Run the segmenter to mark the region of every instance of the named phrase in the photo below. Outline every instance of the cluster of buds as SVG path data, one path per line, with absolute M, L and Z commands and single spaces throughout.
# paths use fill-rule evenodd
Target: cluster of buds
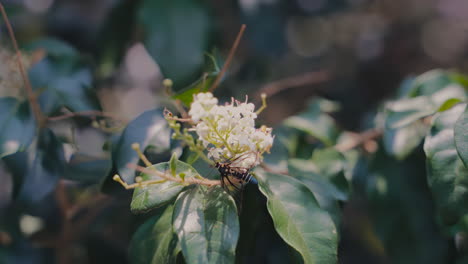
M 230 162 L 231 167 L 251 168 L 259 164 L 262 158 L 262 154 L 269 151 L 273 143 L 274 138 L 271 133 L 271 128 L 264 126 L 255 129 L 255 120 L 258 114 L 265 106 L 265 98 L 263 97 L 263 106 L 255 112 L 255 107 L 252 103 L 242 102 L 232 99 L 230 103 L 223 105 L 218 105 L 218 99 L 214 97 L 211 93 L 200 93 L 195 95 L 189 111 L 190 119 L 194 126 L 180 133 L 180 126 L 173 117 L 166 115 L 170 125 L 175 130 L 174 137 L 186 141 L 191 149 L 201 153 L 206 149 L 208 159 L 221 163 Z M 188 133 L 194 130 L 198 136 L 196 140 Z

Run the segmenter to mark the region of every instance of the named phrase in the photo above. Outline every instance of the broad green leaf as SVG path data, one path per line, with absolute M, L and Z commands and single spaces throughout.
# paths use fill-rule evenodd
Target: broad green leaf
M 448 73 L 438 70 L 434 70 L 421 75 L 413 81 L 411 91 L 407 94 L 408 98 L 401 98 L 385 105 L 386 121 L 386 127 L 394 129 L 408 125 L 422 118 L 437 112 L 451 107 L 456 99 L 462 101 L 466 99 L 466 93 L 462 86 L 452 80 Z
M 343 201 L 347 199 L 347 194 L 336 187 L 327 177 L 320 174 L 316 166 L 309 160 L 291 159 L 288 163 L 288 171 L 291 176 L 300 181 L 311 190 L 321 208 L 327 210 L 337 225 L 340 221 L 340 210 L 338 205 L 338 201 Z
M 129 255 L 132 264 L 143 264 L 176 263 L 177 256 L 180 251 L 180 247 L 178 244 L 177 237 L 173 231 L 172 226 L 173 205 L 159 209 L 156 214 L 140 226 L 134 234 L 129 245 Z
M 386 127 L 393 129 L 406 126 L 410 124 L 434 113 L 438 106 L 434 105 L 430 97 L 426 96 L 418 96 L 420 97 L 402 99 L 385 104 L 386 120 Z
M 239 225 L 236 207 L 233 198 L 226 193 L 222 188 L 217 186 L 209 188 L 202 186 L 198 186 L 181 193 L 177 199 L 175 205 L 173 217 L 173 228 L 179 239 L 181 248 L 185 259 L 188 264 L 197 263 L 234 263 L 235 257 L 235 250 L 239 235 Z
M 349 191 L 349 185 L 347 180 L 345 177 L 345 172 L 348 165 L 344 156 L 344 155 L 333 148 L 328 148 L 324 149 L 318 149 L 314 150 L 311 160 L 317 167 L 320 174 L 328 179 L 332 183 L 346 196 Z M 346 197 L 342 199 L 346 201 Z
M 38 99 L 42 109 L 46 114 L 51 115 L 57 112 L 63 107 L 75 112 L 80 111 L 99 110 L 100 108 L 93 90 L 92 89 L 92 73 L 90 68 L 84 65 L 79 57 L 61 56 L 54 57 L 48 56 L 31 67 L 29 71 L 29 77 L 33 86 L 36 91 L 41 91 Z
M 460 104 L 447 111 L 436 114 L 433 119 L 431 131 L 425 140 L 424 148 L 427 158 L 428 184 L 434 196 L 436 205 L 441 215 L 442 222 L 447 225 L 454 225 L 462 215 L 468 212 L 466 205 L 468 202 L 468 170 L 464 165 L 457 152 L 455 147 L 454 130 L 455 123 L 465 110 L 466 104 Z
M 447 72 L 439 69 L 435 69 L 437 70 L 432 70 L 424 73 L 420 75 L 415 79 L 413 83 L 413 87 L 409 94 L 412 97 L 422 95 L 430 95 L 436 92 L 450 84 L 454 82 L 453 81 L 450 76 Z
M 185 186 L 177 182 L 166 181 L 158 184 L 152 184 L 148 186 L 136 188 L 133 194 L 131 205 L 132 212 L 137 213 L 145 212 L 158 207 L 176 198 L 176 197 L 182 190 Z M 174 166 L 174 177 L 185 178 L 185 179 L 194 177 L 199 174 L 193 167 L 181 161 L 176 160 Z M 171 162 L 164 162 L 148 167 L 163 173 L 171 174 L 170 168 L 171 166 Z M 140 175 L 144 181 L 153 180 L 157 181 L 164 179 L 156 175 L 143 173 Z
M 173 80 L 176 85 L 184 82 L 198 72 L 203 64 L 204 59 L 203 54 L 208 44 L 209 22 L 207 11 L 198 1 L 192 0 L 183 0 L 161 1 L 145 0 L 141 3 L 137 17 L 137 21 L 141 25 L 145 35 L 144 44 L 152 57 L 153 57 L 160 67 L 164 76 Z
M 285 120 L 284 125 L 290 127 L 297 129 L 306 133 L 316 138 L 320 141 L 327 146 L 332 146 L 335 142 L 338 135 L 338 130 L 333 119 L 328 115 L 323 113 L 324 111 L 329 110 L 333 111 L 337 107 L 328 100 L 320 99 L 312 102 L 309 107 L 307 111 L 297 116 L 292 116 Z
M 28 102 L 19 102 L 16 98 L 5 97 L 0 99 L 0 158 L 20 151 L 24 151 L 31 143 L 36 132 L 35 120 L 30 110 Z
M 417 147 L 418 147 L 426 135 L 429 129 L 428 125 L 424 124 L 422 121 L 418 120 L 406 126 L 393 129 L 389 128 L 385 129 L 384 132 L 383 139 L 385 150 L 390 154 L 401 160 L 407 157 Z
M 459 156 L 462 160 L 466 168 L 467 167 L 468 169 L 468 109 L 465 109 L 465 111 L 459 118 L 456 122 L 455 125 L 454 132 L 455 142 L 455 146 L 457 150 Z
M 112 160 L 118 174 L 128 183 L 134 183 L 134 170 L 127 167 L 128 163 L 137 164 L 139 159 L 137 153 L 132 148 L 132 144 L 137 143 L 139 144 L 142 151 L 144 151 L 147 147 L 152 146 L 156 147 L 161 152 L 166 151 L 170 146 L 170 130 L 162 114 L 162 109 L 153 109 L 143 113 L 129 123 L 122 133 L 116 144 L 112 144 Z
M 256 170 L 257 178 L 259 182 L 260 191 L 267 197 L 267 208 L 274 222 L 275 228 L 283 240 L 299 252 L 302 256 L 305 263 L 337 263 L 337 230 L 331 218 L 327 212 L 319 207 L 312 192 L 303 184 L 294 178 L 278 174 L 268 173 L 260 170 Z

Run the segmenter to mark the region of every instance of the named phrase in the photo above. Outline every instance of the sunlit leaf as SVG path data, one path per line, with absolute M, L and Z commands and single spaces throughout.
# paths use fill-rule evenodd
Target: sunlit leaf
M 187 263 L 234 263 L 236 246 L 239 235 L 239 225 L 236 207 L 233 199 L 221 187 L 215 187 L 207 188 L 202 186 L 198 186 L 180 194 L 176 201 L 174 210 L 173 221 L 174 230 L 178 237 L 184 257 Z
M 385 129 L 383 137 L 384 146 L 386 150 L 389 154 L 394 155 L 398 159 L 403 159 L 407 157 L 416 147 L 418 147 L 426 135 L 429 129 L 428 125 L 419 120 L 405 126 L 393 129 L 389 128 Z
M 167 206 L 169 207 L 159 209 L 156 214 L 140 226 L 134 234 L 129 246 L 129 253 L 132 264 L 143 264 L 176 263 L 177 254 L 181 251 L 177 241 L 177 237 L 172 229 L 172 222 L 173 206 Z
M 447 100 L 439 107 L 440 108 L 436 111 L 441 112 L 442 112 L 450 109 L 457 104 L 461 102 L 462 102 L 462 100 L 458 98 L 451 98 Z
M 454 130 L 455 123 L 465 110 L 466 104 L 460 104 L 447 111 L 439 113 L 434 116 L 430 133 L 425 140 L 424 148 L 427 158 L 428 182 L 434 196 L 437 207 L 438 207 L 442 222 L 447 225 L 452 225 L 456 223 L 462 215 L 468 212 L 466 205 L 468 202 L 468 170 L 464 165 L 457 152 L 455 147 Z
M 458 154 L 462 160 L 466 168 L 467 167 L 468 169 L 468 109 L 465 109 L 465 112 L 461 115 L 457 121 L 456 121 L 454 130 L 455 144 Z
M 139 159 L 137 153 L 132 148 L 132 144 L 137 143 L 139 144 L 142 151 L 146 149 L 149 146 L 154 146 L 162 152 L 167 150 L 170 145 L 170 130 L 162 114 L 162 109 L 154 109 L 143 113 L 129 123 L 122 133 L 116 144 L 112 144 L 112 159 L 118 174 L 128 183 L 134 183 L 134 170 L 126 166 L 130 163 L 137 164 Z
M 312 192 L 303 184 L 294 178 L 278 174 L 268 173 L 256 169 L 256 174 L 259 181 L 260 190 L 268 199 L 267 204 L 268 210 L 273 219 L 276 230 L 283 240 L 299 252 L 302 256 L 305 263 L 337 263 L 337 230 L 331 218 L 327 212 L 319 207 Z
M 131 205 L 132 212 L 137 213 L 145 212 L 160 206 L 176 198 L 176 197 L 182 190 L 185 186 L 177 182 L 169 181 L 149 185 L 148 186 L 136 188 L 133 194 Z M 173 165 L 174 167 L 174 175 L 171 175 L 171 162 L 165 162 L 154 165 L 148 168 L 154 169 L 162 173 L 166 173 L 171 176 L 181 178 L 191 178 L 198 175 L 197 171 L 191 166 L 179 160 L 175 160 Z M 165 180 L 159 176 L 151 174 L 142 173 L 141 176 L 144 181 L 152 180 L 157 181 Z
M 19 151 L 24 151 L 31 143 L 36 132 L 35 120 L 30 110 L 28 102 L 20 102 L 13 98 L 5 97 L 0 99 L 0 158 Z
M 285 120 L 284 125 L 290 127 L 297 129 L 306 133 L 316 138 L 320 141 L 327 146 L 332 146 L 335 142 L 338 135 L 338 130 L 333 119 L 328 115 L 323 113 L 323 111 L 327 110 L 332 110 L 336 109 L 336 105 L 332 106 L 331 102 L 323 99 L 319 99 L 312 102 L 309 107 L 307 111 L 297 116 L 292 116 Z

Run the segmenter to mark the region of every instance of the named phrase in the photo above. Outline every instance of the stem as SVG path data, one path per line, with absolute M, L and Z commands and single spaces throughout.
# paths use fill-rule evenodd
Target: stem
M 127 167 L 137 170 L 137 171 L 151 175 L 157 176 L 163 178 L 160 180 L 151 180 L 147 181 L 139 182 L 129 185 L 121 179 L 119 175 L 114 175 L 113 180 L 119 182 L 124 188 L 129 189 L 133 189 L 137 187 L 143 187 L 168 181 L 177 182 L 185 185 L 189 185 L 196 184 L 208 186 L 221 185 L 221 182 L 218 180 L 211 180 L 204 178 L 199 175 L 200 179 L 193 177 L 184 179 L 171 176 L 159 171 L 153 170 L 134 164 L 128 164 Z
M 341 152 L 345 152 L 361 145 L 367 142 L 368 141 L 376 139 L 383 135 L 383 131 L 380 129 L 371 129 L 357 135 L 355 139 L 348 142 L 343 142 L 345 143 L 335 145 L 335 149 Z
M 229 52 L 228 56 L 224 65 L 217 77 L 215 81 L 209 90 L 212 93 L 216 89 L 229 66 L 231 62 L 239 44 L 246 27 L 246 26 L 247 25 L 243 24 L 240 29 L 239 33 L 238 33 L 234 43 Z
M 93 117 L 99 116 L 101 117 L 105 117 L 117 120 L 123 123 L 126 123 L 127 121 L 122 119 L 111 113 L 96 111 L 90 110 L 92 111 L 73 112 L 67 113 L 59 116 L 49 117 L 48 116 L 47 120 L 52 121 L 59 121 L 70 118 L 82 116 Z
M 267 105 L 266 98 L 267 97 L 266 93 L 262 93 L 261 95 L 262 105 L 255 113 L 255 114 L 259 115 L 265 108 L 266 110 Z
M 29 79 L 26 74 L 24 66 L 22 62 L 22 56 L 20 51 L 11 25 L 3 5 L 0 2 L 0 11 L 4 20 L 11 40 L 16 53 L 17 60 L 20 71 L 20 73 L 25 84 L 25 88 L 29 103 L 39 127 L 43 127 L 45 119 L 38 103 L 36 97 L 34 93 Z

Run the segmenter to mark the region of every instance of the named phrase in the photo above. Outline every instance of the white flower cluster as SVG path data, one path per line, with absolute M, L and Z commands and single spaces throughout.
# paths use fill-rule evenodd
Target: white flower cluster
M 271 134 L 271 129 L 264 126 L 258 129 L 255 128 L 255 120 L 258 116 L 254 111 L 255 106 L 251 103 L 235 101 L 234 98 L 230 104 L 222 105 L 218 105 L 218 100 L 210 93 L 201 93 L 194 95 L 194 100 L 190 107 L 189 114 L 194 122 L 197 123 L 194 128 L 204 146 L 208 149 L 208 156 L 216 162 L 223 162 L 232 161 L 231 167 L 251 168 L 261 163 L 262 154 L 270 149 L 273 143 L 273 137 Z

